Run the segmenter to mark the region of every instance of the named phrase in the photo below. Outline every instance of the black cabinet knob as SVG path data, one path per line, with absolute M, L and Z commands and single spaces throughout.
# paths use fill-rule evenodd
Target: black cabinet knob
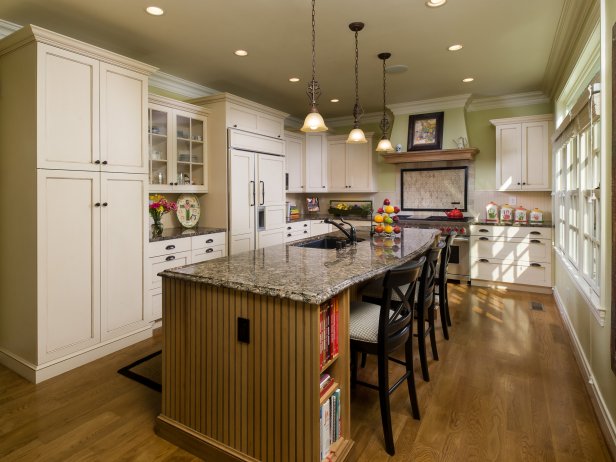
M 102 161 L 103 166 L 104 165 L 107 165 L 108 163 L 108 161 L 104 160 L 106 161 Z
M 166 245 L 166 250 L 171 250 L 175 249 L 175 245 L 168 245 L 167 247 Z
M 207 243 L 213 243 L 214 241 L 214 240 L 210 238 L 211 239 L 207 239 L 206 242 Z
M 214 251 L 214 249 L 212 248 L 208 248 L 206 251 L 206 253 L 210 253 Z
M 96 207 L 100 207 L 101 206 L 100 202 L 98 202 L 93 205 Z
M 169 261 L 175 260 L 176 257 L 172 255 L 167 257 L 165 257 L 167 258 L 164 260 Z
M 109 203 L 106 202 L 102 203 L 103 208 L 104 207 L 107 207 L 109 205 L 107 204 Z
M 100 160 L 96 160 L 94 163 L 98 165 L 102 162 Z

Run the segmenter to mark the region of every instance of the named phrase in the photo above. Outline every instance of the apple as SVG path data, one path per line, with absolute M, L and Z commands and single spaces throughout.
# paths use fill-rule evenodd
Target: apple
M 400 212 L 400 208 L 398 206 L 394 206 L 394 213 L 398 213 Z
M 375 227 L 375 232 L 378 233 L 382 233 L 384 229 L 384 227 L 380 225 L 379 225 Z
M 394 222 L 398 222 L 399 221 L 399 217 L 396 215 L 397 216 L 393 216 L 392 218 Z
M 388 204 L 389 206 L 391 202 L 390 201 L 387 197 L 385 200 L 384 198 L 383 204 L 387 206 Z
M 398 226 L 395 226 L 393 229 L 394 233 L 396 234 L 400 234 L 401 230 L 402 229 Z
M 385 212 L 384 211 L 383 207 L 381 207 L 376 211 L 381 214 Z

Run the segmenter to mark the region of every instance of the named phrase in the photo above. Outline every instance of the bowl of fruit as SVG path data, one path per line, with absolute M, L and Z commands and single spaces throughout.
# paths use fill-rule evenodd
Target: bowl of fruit
M 397 206 L 392 206 L 390 199 L 385 199 L 383 202 L 383 206 L 378 209 L 377 212 L 373 218 L 374 224 L 374 232 L 378 235 L 384 235 L 391 236 L 401 234 L 401 228 L 398 223 L 399 221 L 398 213 L 400 212 L 400 208 Z

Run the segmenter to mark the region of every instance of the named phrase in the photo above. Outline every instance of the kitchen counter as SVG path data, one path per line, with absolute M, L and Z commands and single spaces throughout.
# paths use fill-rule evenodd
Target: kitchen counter
M 390 252 L 372 242 L 367 230 L 358 230 L 358 237 L 367 240 L 339 251 L 297 247 L 292 244 L 274 246 L 250 252 L 246 252 L 202 263 L 164 271 L 161 275 L 168 278 L 181 279 L 270 296 L 274 296 L 307 303 L 320 304 L 345 289 L 359 283 L 385 273 L 389 269 L 416 258 L 429 248 L 439 232 L 429 229 L 405 228 L 402 232 L 398 248 Z
M 535 227 L 552 228 L 554 225 L 550 222 L 536 223 L 520 224 L 516 223 L 512 224 L 506 223 L 502 223 L 488 222 L 480 220 L 476 220 L 476 221 L 469 223 L 473 225 L 490 226 L 496 226 L 519 227 Z
M 149 242 L 154 242 L 180 238 L 190 237 L 199 235 L 203 235 L 222 232 L 226 232 L 225 228 L 197 227 L 199 228 L 164 228 L 162 234 L 158 236 L 155 236 L 150 233 L 149 238 Z

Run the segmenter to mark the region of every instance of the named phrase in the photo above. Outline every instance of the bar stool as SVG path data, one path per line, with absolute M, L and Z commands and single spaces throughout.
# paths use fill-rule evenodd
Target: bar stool
M 412 340 L 414 303 L 416 286 L 426 259 L 422 256 L 420 259 L 387 272 L 382 282 L 381 304 L 362 302 L 351 302 L 350 314 L 351 382 L 353 386 L 358 384 L 378 390 L 386 451 L 391 455 L 395 454 L 391 417 L 389 395 L 394 391 L 406 380 L 410 398 L 413 418 L 419 420 L 420 416 L 414 379 L 413 366 Z M 378 369 L 378 385 L 357 380 L 357 357 L 360 352 L 377 355 Z M 406 367 L 405 373 L 390 388 L 389 383 L 388 363 L 389 359 Z M 405 350 L 405 360 L 401 361 L 388 355 L 403 345 Z M 394 294 L 399 300 L 395 301 Z
M 449 340 L 448 326 L 452 325 L 449 311 L 447 287 L 447 269 L 451 254 L 451 245 L 457 234 L 454 230 L 445 238 L 445 246 L 442 251 L 439 264 L 438 275 L 436 279 L 436 302 L 439 307 L 439 312 L 441 319 L 442 330 L 445 339 Z

